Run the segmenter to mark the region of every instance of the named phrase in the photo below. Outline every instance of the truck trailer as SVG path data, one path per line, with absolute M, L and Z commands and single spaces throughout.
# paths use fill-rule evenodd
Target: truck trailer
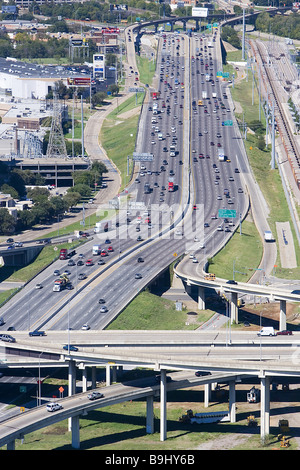
M 76 251 L 73 249 L 62 249 L 60 250 L 59 259 L 61 260 L 65 260 L 70 258 L 76 254 Z
M 69 278 L 64 274 L 59 277 L 59 278 L 54 281 L 53 292 L 58 292 L 66 288 L 67 285 L 70 284 Z

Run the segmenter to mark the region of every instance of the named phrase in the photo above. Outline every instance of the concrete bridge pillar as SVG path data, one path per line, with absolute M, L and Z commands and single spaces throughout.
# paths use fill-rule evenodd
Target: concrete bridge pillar
M 151 395 L 147 397 L 147 401 L 146 418 L 146 433 L 151 434 L 155 433 L 154 432 L 154 413 L 153 404 L 154 402 L 153 397 L 154 399 L 153 395 Z
M 87 386 L 87 369 L 85 366 L 82 371 L 82 392 L 86 392 L 88 387 Z
M 111 384 L 111 373 L 110 366 L 108 363 L 106 366 L 106 386 L 110 386 Z
M 211 397 L 211 385 L 210 383 L 206 383 L 205 385 L 204 394 L 204 406 L 207 407 L 209 406 L 209 402 Z
M 261 438 L 262 440 L 269 434 L 270 430 L 270 377 L 262 377 L 261 380 L 261 407 L 260 430 Z
M 286 330 L 286 301 L 284 300 L 280 300 L 280 315 L 279 324 L 279 328 L 282 332 L 282 330 Z
M 79 449 L 80 447 L 80 429 L 79 416 L 76 416 L 71 418 L 72 424 L 71 428 L 72 438 L 72 447 L 75 449 Z
M 159 372 L 161 372 L 160 377 L 160 441 L 165 441 L 167 437 L 167 426 L 166 405 L 166 372 L 164 369 Z
M 7 450 L 15 450 L 15 440 L 13 440 L 8 443 L 7 444 Z
M 205 287 L 201 286 L 199 286 L 198 289 L 198 309 L 201 310 L 205 310 L 206 306 L 205 301 Z
M 238 323 L 238 294 L 234 292 L 232 292 L 231 295 L 231 325 L 233 322 Z
M 75 361 L 71 360 L 69 361 L 68 376 L 68 396 L 73 396 L 76 392 L 76 365 Z M 72 418 L 68 418 L 68 430 L 71 431 L 72 429 Z
M 92 389 L 96 388 L 96 366 L 92 366 Z
M 233 380 L 229 382 L 229 412 L 230 422 L 235 423 L 236 421 L 236 394 L 235 381 Z

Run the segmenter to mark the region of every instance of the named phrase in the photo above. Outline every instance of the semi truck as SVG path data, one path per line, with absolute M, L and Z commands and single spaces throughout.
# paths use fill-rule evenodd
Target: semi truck
M 158 107 L 157 103 L 154 103 L 153 106 L 153 115 L 157 115 L 158 113 Z
M 95 227 L 94 229 L 94 233 L 101 233 L 109 231 L 111 228 L 111 221 L 107 221 L 105 222 L 97 222 Z
M 225 157 L 224 150 L 223 148 L 219 148 L 218 151 L 218 157 L 219 161 L 225 161 Z
M 92 252 L 93 255 L 100 255 L 101 251 L 101 246 L 99 245 L 93 245 Z
M 54 281 L 53 292 L 58 292 L 66 288 L 66 287 L 70 282 L 68 276 L 64 274 L 59 277 L 59 278 Z
M 60 250 L 59 257 L 60 260 L 65 260 L 70 258 L 76 254 L 76 251 L 73 249 L 67 249 L 65 248 Z
M 170 177 L 169 176 L 168 185 L 168 190 L 169 192 L 173 192 L 174 190 L 174 178 Z

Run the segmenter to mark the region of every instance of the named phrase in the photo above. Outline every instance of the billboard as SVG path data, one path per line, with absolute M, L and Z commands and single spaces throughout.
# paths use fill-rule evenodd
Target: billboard
M 194 7 L 192 9 L 192 16 L 195 17 L 207 17 L 208 13 L 208 8 Z
M 82 87 L 86 86 L 90 86 L 91 82 L 91 78 L 89 77 L 74 77 L 66 79 L 69 86 L 80 86 Z
M 105 55 L 103 54 L 94 54 L 93 57 L 93 76 L 95 77 L 97 76 L 101 78 L 105 79 Z

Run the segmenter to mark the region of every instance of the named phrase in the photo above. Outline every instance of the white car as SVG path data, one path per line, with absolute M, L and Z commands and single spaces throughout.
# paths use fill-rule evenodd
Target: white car
M 197 258 L 193 258 L 192 262 L 194 263 L 198 263 L 198 262 Z
M 91 327 L 87 324 L 84 324 L 81 329 L 84 330 L 89 330 L 90 328 Z
M 35 289 L 41 289 L 43 287 L 41 283 L 37 283 L 39 284 L 36 284 Z
M 49 403 L 46 406 L 47 411 L 52 412 L 59 410 L 63 408 L 61 404 L 53 402 Z
M 106 313 L 108 310 L 106 306 L 102 306 L 104 307 L 101 307 L 100 312 L 101 313 Z

